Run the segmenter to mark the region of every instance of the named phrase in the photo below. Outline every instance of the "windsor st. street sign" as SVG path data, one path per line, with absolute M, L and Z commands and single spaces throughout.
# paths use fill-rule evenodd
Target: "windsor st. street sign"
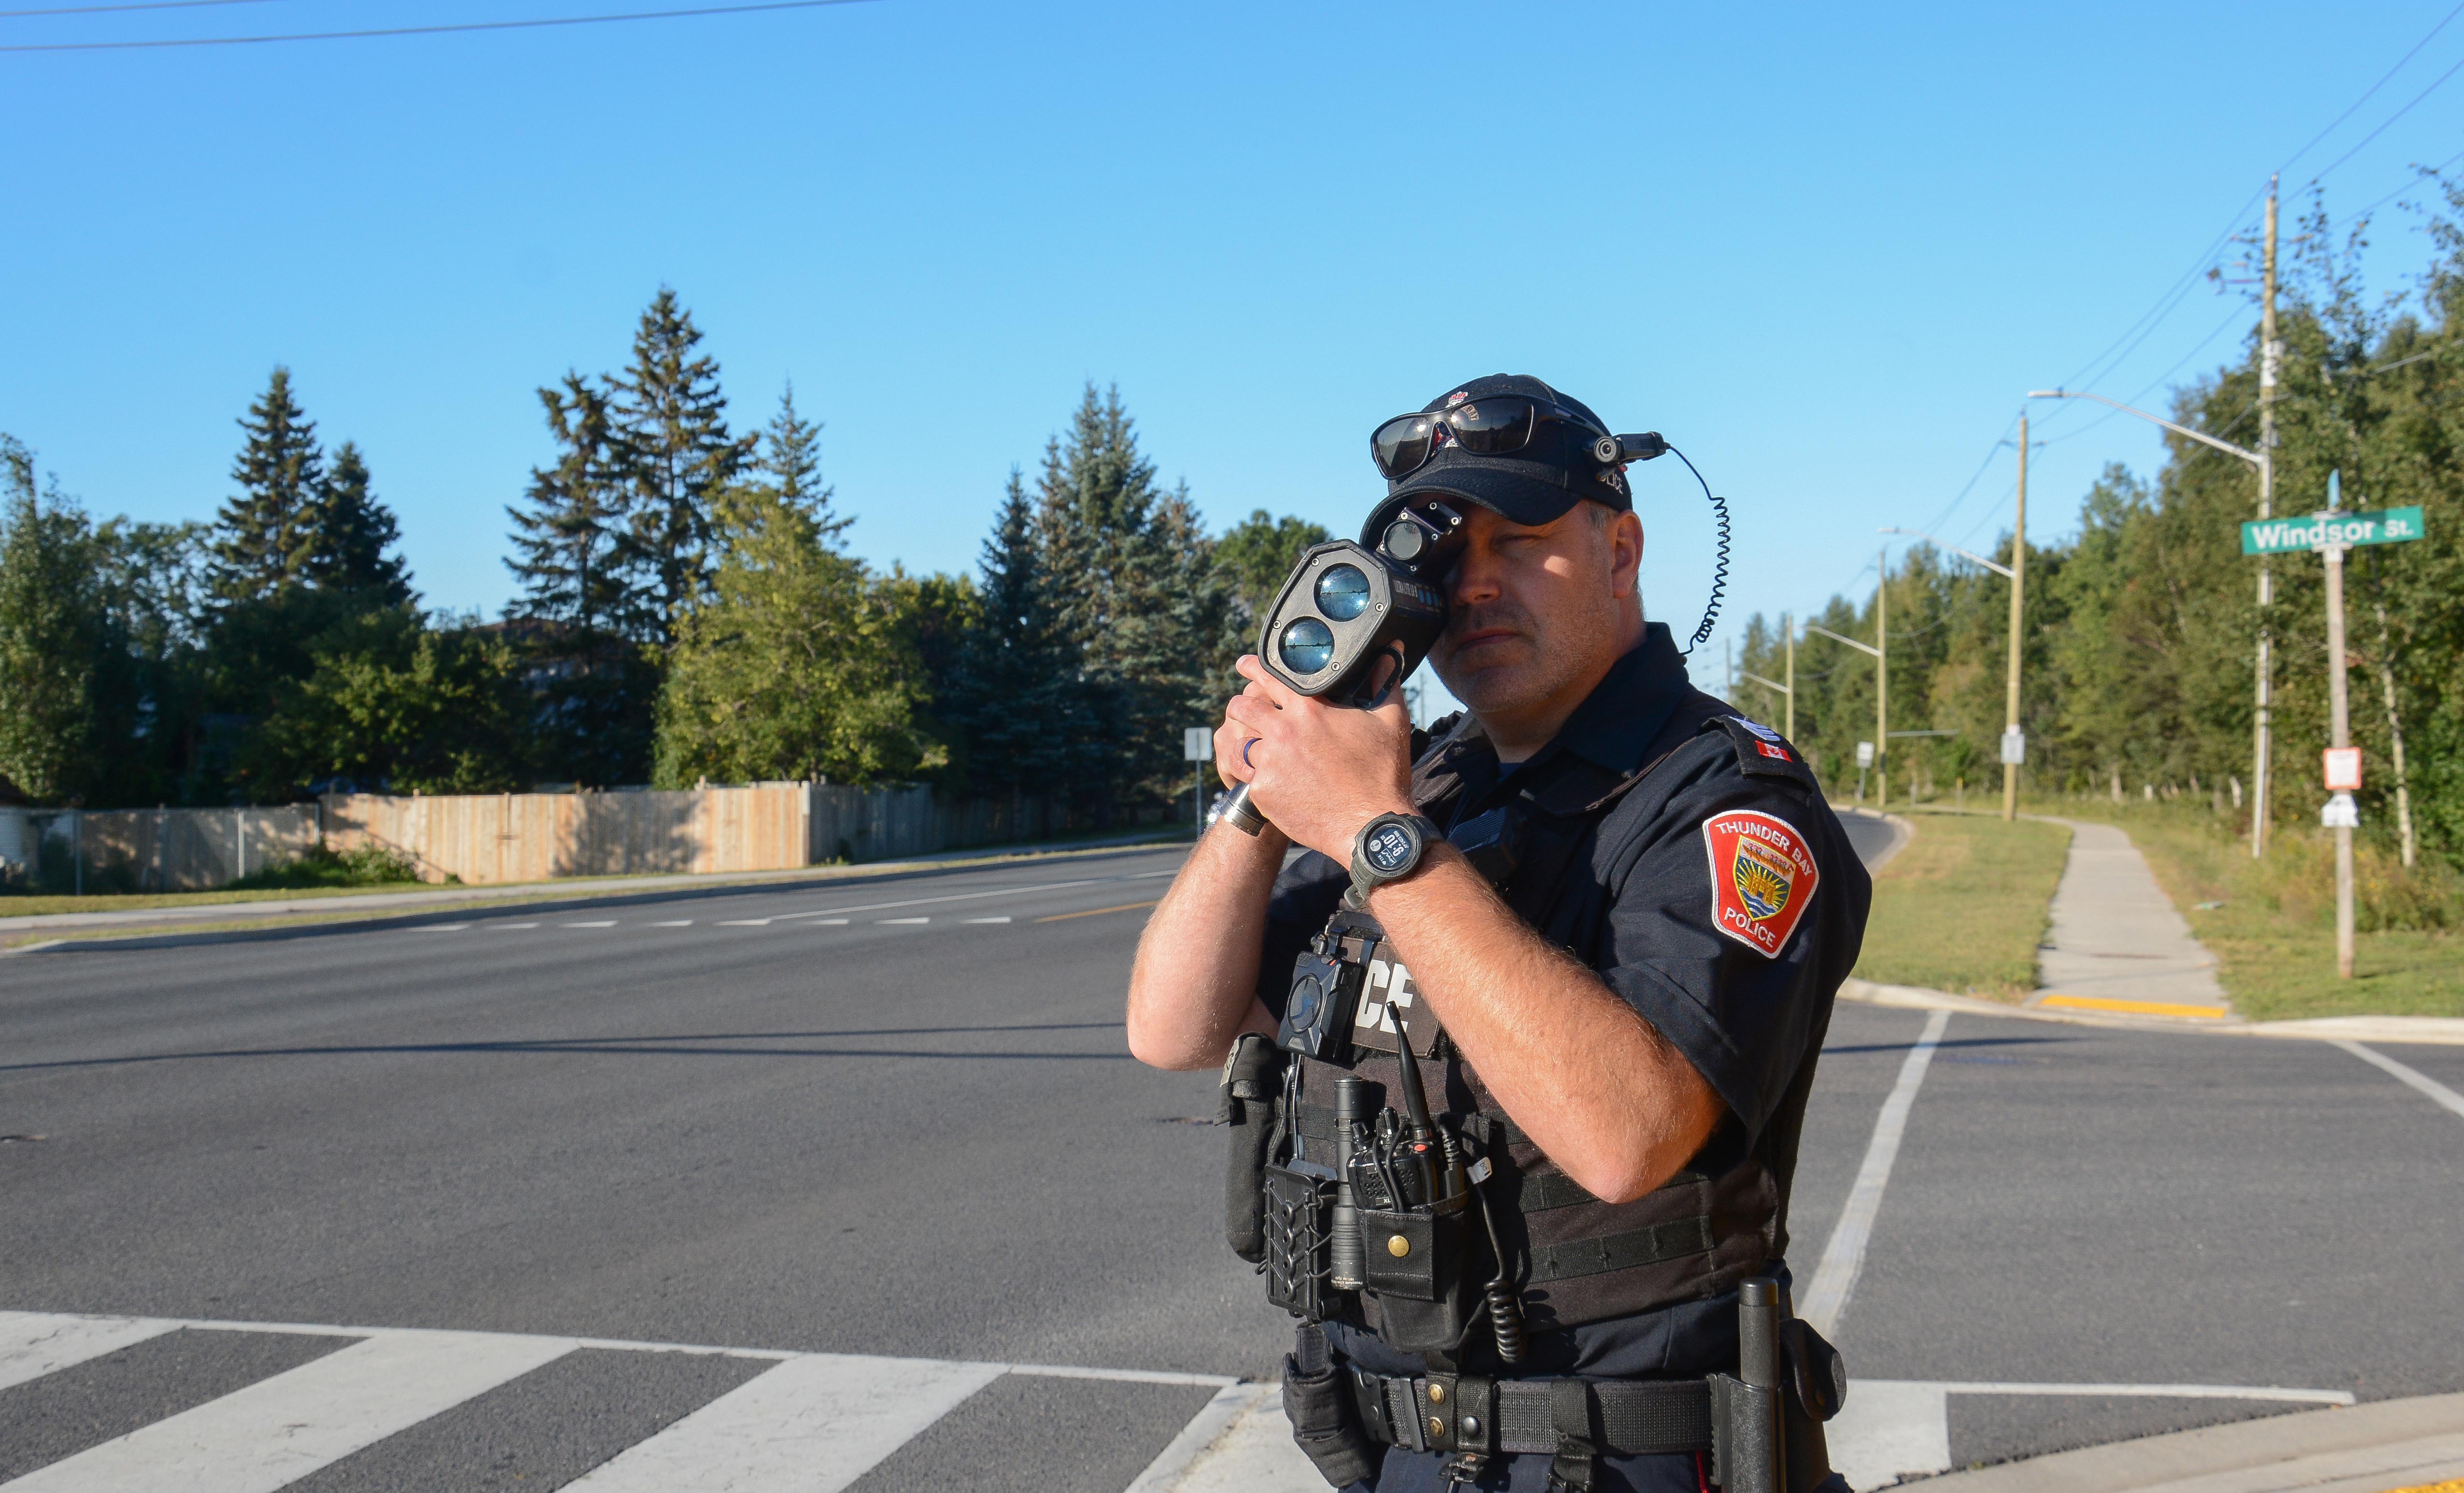
M 2240 526 L 2242 552 L 2245 556 L 2322 551 L 2332 546 L 2350 547 L 2414 541 L 2425 537 L 2423 511 L 2418 505 L 2374 512 L 2324 513 L 2299 517 L 2243 522 Z

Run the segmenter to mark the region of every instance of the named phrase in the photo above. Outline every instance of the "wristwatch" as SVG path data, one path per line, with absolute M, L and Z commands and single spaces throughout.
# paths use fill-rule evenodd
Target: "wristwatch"
M 1344 899 L 1347 906 L 1355 911 L 1365 910 L 1370 892 L 1378 886 L 1407 878 L 1420 867 L 1428 843 L 1444 838 L 1438 826 L 1424 816 L 1388 813 L 1371 820 L 1355 836 L 1351 862 L 1352 885 Z

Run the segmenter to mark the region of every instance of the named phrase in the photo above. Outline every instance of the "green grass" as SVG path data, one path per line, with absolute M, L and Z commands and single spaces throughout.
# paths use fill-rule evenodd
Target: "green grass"
M 2357 846 L 2356 977 L 2346 981 L 2336 977 L 2331 840 L 2314 825 L 2279 823 L 2265 862 L 2254 861 L 2239 834 L 2241 817 L 2185 803 L 2112 803 L 2108 801 L 2048 800 L 2030 803 L 2031 811 L 2112 823 L 2129 834 L 2165 889 L 2218 963 L 2217 976 L 2240 1015 L 2261 1021 L 2356 1015 L 2464 1016 L 2464 895 L 2453 873 L 2431 864 L 2410 872 L 2374 847 Z
M 2036 988 L 2036 950 L 2049 925 L 2049 904 L 2065 864 L 2071 833 L 2065 826 L 2024 821 L 2010 824 L 1985 814 L 1919 808 L 1907 813 L 1916 835 L 1875 877 L 1874 903 L 1855 976 L 1879 982 L 1909 985 L 2013 1000 Z

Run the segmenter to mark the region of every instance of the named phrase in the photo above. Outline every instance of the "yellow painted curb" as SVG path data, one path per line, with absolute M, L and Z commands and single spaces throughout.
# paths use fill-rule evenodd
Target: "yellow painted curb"
M 2042 997 L 2035 1004 L 2052 1007 L 2115 1012 L 2127 1014 L 2213 1020 L 2223 1020 L 2230 1013 L 2223 1007 L 2144 1001 L 2057 994 Z
M 2394 1490 L 2394 1493 L 2464 1493 L 2464 1479 L 2455 1479 L 2433 1484 L 2422 1485 L 2406 1489 Z

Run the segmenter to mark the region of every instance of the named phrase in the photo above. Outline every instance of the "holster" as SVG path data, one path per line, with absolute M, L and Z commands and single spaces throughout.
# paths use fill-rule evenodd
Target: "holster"
M 1258 1033 L 1245 1033 L 1237 1040 L 1221 1073 L 1221 1118 L 1228 1128 L 1229 1139 L 1225 1221 L 1227 1241 L 1237 1256 L 1254 1264 L 1265 1259 L 1264 1174 L 1277 1138 L 1284 1057 L 1270 1042 Z
M 1283 1391 L 1284 1405 L 1296 1443 L 1332 1488 L 1376 1479 L 1384 1452 L 1361 1428 L 1353 1402 L 1354 1391 L 1344 1366 L 1328 1355 L 1321 1328 L 1307 1323 L 1299 1330 L 1295 1352 L 1286 1358 Z

